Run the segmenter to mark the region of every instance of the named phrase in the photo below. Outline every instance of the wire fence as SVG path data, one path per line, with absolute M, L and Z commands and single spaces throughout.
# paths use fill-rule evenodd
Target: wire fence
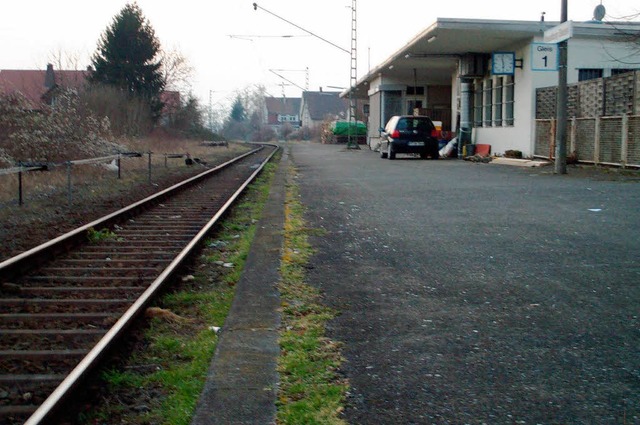
M 81 196 L 84 202 L 90 202 L 92 198 L 104 197 L 105 191 L 117 192 L 120 186 L 117 182 L 128 183 L 132 181 L 153 183 L 153 178 L 167 175 L 167 171 L 177 166 L 206 165 L 206 163 L 185 153 L 156 153 L 150 152 L 122 152 L 108 156 L 75 160 L 61 163 L 41 163 L 19 162 L 17 167 L 0 169 L 0 208 L 10 206 L 24 206 L 29 203 L 45 198 L 49 199 L 56 198 L 59 205 L 64 198 L 68 207 L 72 204 L 75 196 Z M 100 184 L 106 181 L 108 185 Z

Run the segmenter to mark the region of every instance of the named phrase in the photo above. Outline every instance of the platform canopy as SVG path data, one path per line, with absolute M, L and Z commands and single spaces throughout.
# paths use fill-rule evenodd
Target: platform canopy
M 542 41 L 545 31 L 557 26 L 559 22 L 541 21 L 477 20 L 473 19 L 438 18 L 436 22 L 424 30 L 384 61 L 358 80 L 355 92 L 356 98 L 367 98 L 369 83 L 380 76 L 402 81 L 413 81 L 415 69 L 419 73 L 421 83 L 437 85 L 450 85 L 460 59 L 467 55 L 485 54 L 489 56 L 492 52 L 513 50 L 537 37 Z M 574 36 L 583 38 L 622 37 L 637 33 L 639 28 L 638 23 L 598 23 L 573 23 Z M 340 96 L 348 96 L 350 89 L 346 89 Z

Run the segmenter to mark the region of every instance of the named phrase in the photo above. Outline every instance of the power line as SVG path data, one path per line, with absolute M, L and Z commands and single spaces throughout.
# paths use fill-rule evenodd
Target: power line
M 280 74 L 274 71 L 277 71 L 273 69 L 269 69 L 270 73 L 271 72 L 285 81 L 298 88 L 304 91 L 305 91 L 305 89 L 297 84 L 288 79 Z M 283 71 L 285 70 L 280 70 Z
M 270 71 L 276 73 L 273 71 L 282 72 L 304 72 L 305 74 L 305 84 L 304 91 L 308 91 L 309 89 L 309 68 L 307 67 L 304 69 L 270 69 Z M 278 75 L 282 78 L 284 78 L 282 76 Z M 300 88 L 300 87 L 296 85 L 296 86 Z
M 238 39 L 251 41 L 255 38 L 292 38 L 305 37 L 309 37 L 309 35 L 293 35 L 289 34 L 281 35 L 269 35 L 249 34 L 229 34 L 228 37 L 234 39 Z
M 285 22 L 305 32 L 310 35 L 315 37 L 341 50 L 348 54 L 352 53 L 347 49 L 345 49 L 336 44 L 305 29 L 286 19 L 262 7 L 257 5 L 257 3 L 253 3 L 254 10 L 260 9 Z

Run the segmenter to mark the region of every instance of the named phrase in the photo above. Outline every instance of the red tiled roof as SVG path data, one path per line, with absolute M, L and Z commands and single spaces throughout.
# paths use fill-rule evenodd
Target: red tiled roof
M 32 108 L 37 109 L 45 100 L 45 96 L 52 87 L 47 87 L 45 82 L 47 74 L 47 70 L 0 70 L 0 94 L 8 95 L 10 94 L 19 93 L 24 96 Z M 83 88 L 87 82 L 89 71 L 58 70 L 54 70 L 51 66 L 50 69 L 53 73 L 55 86 L 67 89 L 74 89 L 79 90 Z M 166 91 L 161 94 L 161 100 L 165 105 L 162 113 L 169 114 L 177 112 L 180 106 L 180 93 L 176 91 Z
M 46 70 L 0 70 L 0 93 L 5 94 L 21 93 L 34 108 L 41 103 L 43 95 L 48 92 L 49 88 L 45 86 Z M 57 70 L 54 72 L 56 85 L 64 88 L 79 89 L 85 84 L 88 71 L 79 71 Z

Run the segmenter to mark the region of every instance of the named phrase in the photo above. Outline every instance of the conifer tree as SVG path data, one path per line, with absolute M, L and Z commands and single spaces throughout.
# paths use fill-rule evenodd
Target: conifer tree
M 159 59 L 160 45 L 153 29 L 137 4 L 133 3 L 125 6 L 102 35 L 96 52 L 92 59 L 92 71 L 90 77 L 92 83 L 106 84 L 117 87 L 133 96 L 143 98 L 149 105 L 154 119 L 158 119 L 163 106 L 159 96 L 166 84 L 161 70 L 162 64 Z
M 246 111 L 241 98 L 237 96 L 232 107 L 230 118 L 234 121 L 238 122 L 242 122 L 246 120 Z

